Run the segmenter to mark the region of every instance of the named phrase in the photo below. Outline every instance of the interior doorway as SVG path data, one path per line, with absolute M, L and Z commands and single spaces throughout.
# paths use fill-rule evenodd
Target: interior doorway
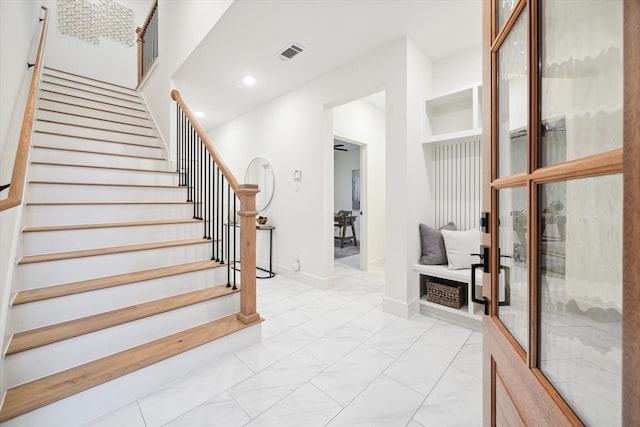
M 386 195 L 385 116 L 386 91 L 383 91 L 334 107 L 332 111 L 332 147 L 326 147 L 332 151 L 333 167 L 333 194 L 329 199 L 333 199 L 334 208 L 331 214 L 334 226 L 334 262 L 344 263 L 360 270 L 367 271 L 384 267 L 386 256 L 386 232 L 385 228 L 386 214 L 385 199 Z M 353 253 L 350 259 L 348 254 L 341 260 L 335 260 L 337 250 L 336 245 L 350 249 Z M 337 217 L 342 209 L 344 216 L 344 221 Z M 342 235 L 343 231 L 346 238 L 343 243 Z M 347 239 L 355 234 L 355 240 Z M 357 242 L 357 250 L 354 243 Z
M 334 138 L 334 261 L 356 268 L 363 269 L 361 251 L 363 237 L 366 244 L 366 236 L 363 236 L 362 215 L 363 202 L 362 197 L 363 193 L 362 189 L 363 161 L 362 151 L 366 148 L 359 144 L 349 142 L 338 138 Z

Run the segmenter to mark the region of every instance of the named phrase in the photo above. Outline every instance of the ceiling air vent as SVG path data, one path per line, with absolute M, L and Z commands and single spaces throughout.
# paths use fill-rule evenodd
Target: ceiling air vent
M 293 44 L 293 43 L 285 47 L 280 53 L 279 51 L 278 56 L 281 60 L 286 61 L 290 60 L 296 56 L 297 55 L 304 51 L 304 48 L 298 44 Z

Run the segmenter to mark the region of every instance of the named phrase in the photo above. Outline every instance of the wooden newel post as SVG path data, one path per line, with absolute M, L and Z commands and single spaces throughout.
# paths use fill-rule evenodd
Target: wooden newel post
M 137 38 L 137 80 L 139 85 L 142 80 L 143 74 L 142 66 L 143 68 L 142 59 L 143 40 L 142 35 L 142 28 L 138 27 L 136 30 Z
M 258 212 L 256 210 L 256 195 L 259 191 L 258 186 L 251 184 L 242 184 L 237 187 L 236 194 L 240 201 L 240 209 L 238 213 L 240 220 L 240 259 L 242 260 L 241 275 L 241 297 L 240 312 L 237 317 L 242 322 L 246 324 L 254 322 L 260 319 L 260 315 L 257 313 L 256 304 L 256 278 L 255 274 L 256 266 L 256 225 L 255 218 Z

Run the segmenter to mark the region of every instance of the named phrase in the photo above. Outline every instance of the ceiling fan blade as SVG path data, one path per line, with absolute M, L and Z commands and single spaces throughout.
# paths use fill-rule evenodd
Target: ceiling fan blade
M 349 151 L 348 149 L 342 148 L 338 148 L 334 147 L 334 150 L 339 151 Z
M 342 147 L 345 145 L 343 144 L 334 144 L 334 147 Z

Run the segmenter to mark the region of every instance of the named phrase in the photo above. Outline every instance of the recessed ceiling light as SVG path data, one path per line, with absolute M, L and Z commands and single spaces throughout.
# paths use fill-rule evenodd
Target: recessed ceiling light
M 204 118 L 205 116 L 206 115 L 202 112 L 200 111 L 196 111 L 198 112 L 195 112 L 195 116 L 199 118 Z
M 243 83 L 247 86 L 253 86 L 256 82 L 256 78 L 250 75 L 247 75 L 243 77 Z

